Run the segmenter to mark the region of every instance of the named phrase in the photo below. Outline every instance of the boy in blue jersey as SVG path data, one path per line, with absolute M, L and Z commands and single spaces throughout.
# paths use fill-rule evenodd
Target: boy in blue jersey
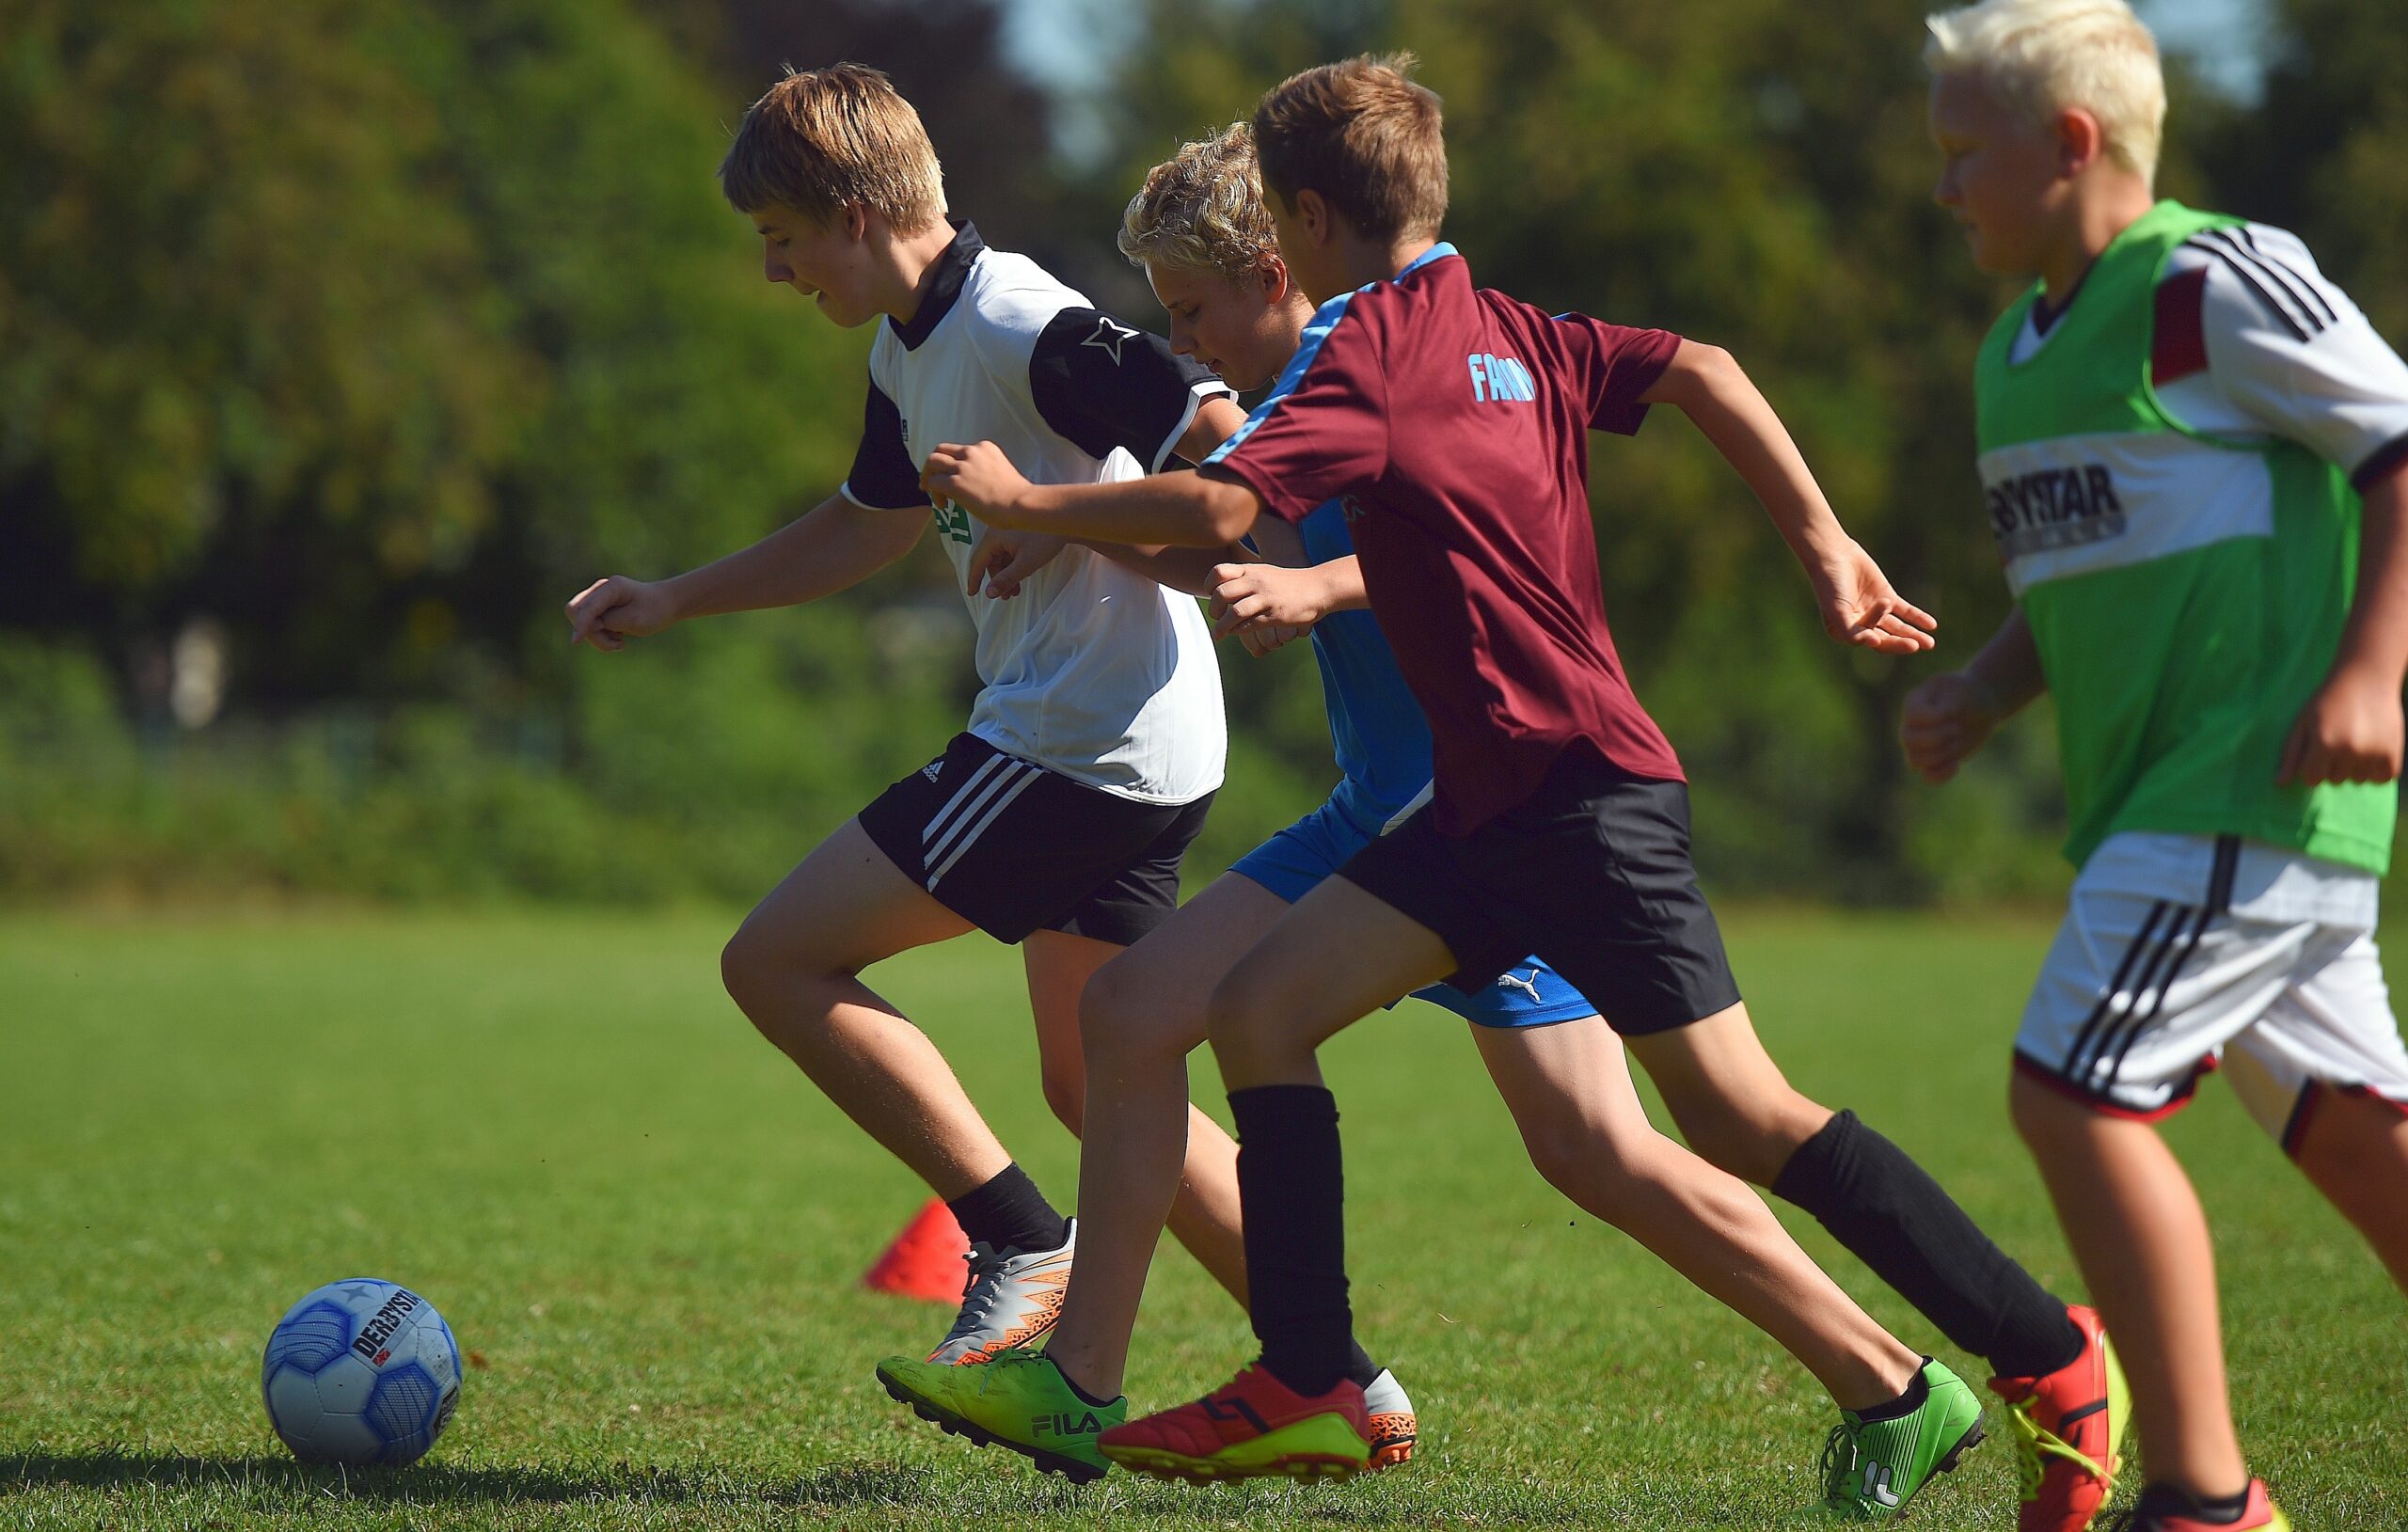
M 1065 1450 L 1059 1421 L 1091 1413 L 1115 1425 L 1127 1408 L 1118 1392 L 1148 1266 L 1187 1158 L 1185 1056 L 1206 1037 L 1205 1002 L 1215 982 L 1297 902 L 1428 795 L 1434 767 L 1432 732 L 1365 597 L 1343 502 L 1332 499 L 1293 526 L 1262 518 L 1252 539 L 1264 562 L 1232 563 L 1213 549 L 1116 552 L 1176 587 L 1212 595 L 1222 627 L 1260 653 L 1309 629 L 1342 779 L 1325 804 L 1263 845 L 1095 977 L 1082 1008 L 1088 1077 L 1080 1194 L 1081 1256 L 1046 1350 L 1004 1351 L 978 1369 L 945 1368 L 897 1356 L 879 1367 L 889 1390 L 927 1415 L 1040 1455 Z M 1843 1403 L 1870 1409 L 1894 1398 L 1921 1360 L 1870 1319 L 1815 1266 L 1744 1184 L 1653 1129 L 1637 1097 L 1620 1039 L 1589 1002 L 1542 960 L 1529 956 L 1473 992 L 1439 983 L 1416 992 L 1470 1021 L 1477 1045 L 1543 1176 L 1586 1210 L 1624 1230 L 1787 1346 Z M 1127 212 L 1120 246 L 1146 273 L 1172 320 L 1172 343 L 1244 390 L 1267 385 L 1295 354 L 1314 312 L 1280 261 L 1258 182 L 1250 128 L 1240 122 L 1155 168 Z M 1410 1455 L 1415 1420 L 1396 1383 L 1355 1347 L 1355 1382 L 1365 1389 L 1371 1467 Z

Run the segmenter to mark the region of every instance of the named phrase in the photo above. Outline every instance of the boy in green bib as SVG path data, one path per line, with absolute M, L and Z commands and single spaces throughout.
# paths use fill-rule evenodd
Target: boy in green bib
M 2077 881 L 2016 1041 L 2013 1110 L 2127 1368 L 2149 1481 L 2130 1523 L 2139 1532 L 2289 1525 L 2245 1466 L 2228 1408 L 2210 1236 L 2194 1192 L 2151 1124 L 2187 1103 L 2201 1074 L 2221 1066 L 2253 1113 L 2408 1287 L 2408 1065 L 2371 935 L 2397 810 L 2408 624 L 2408 369 L 2289 233 L 2156 199 L 2151 185 L 2165 102 L 2155 42 L 2123 0 L 1992 0 L 1931 19 L 1932 131 L 1945 160 L 1936 197 L 1962 224 L 1980 269 L 2040 279 L 1992 328 L 1976 363 L 1977 432 L 1986 509 L 2017 609 L 1965 669 L 1928 680 L 1907 700 L 1902 740 L 1916 769 L 1944 782 L 2005 719 L 2047 690 L 2056 702 Z M 2077 1422 L 2065 1446 L 2112 1462 L 2115 1442 L 2083 1438 Z

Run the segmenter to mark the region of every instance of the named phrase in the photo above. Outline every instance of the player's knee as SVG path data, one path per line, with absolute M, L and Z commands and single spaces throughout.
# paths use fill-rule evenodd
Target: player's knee
M 772 1042 L 784 1042 L 784 1030 L 791 1026 L 795 1017 L 810 1007 L 795 1003 L 808 996 L 815 977 L 807 961 L 761 921 L 750 919 L 724 944 L 721 957 L 721 983 L 732 1000 Z
M 1727 1100 L 1684 1103 L 1674 1108 L 1674 1119 L 1692 1152 L 1722 1171 L 1755 1185 L 1768 1187 L 1779 1177 L 1798 1145 L 1794 1138 L 1781 1124 Z
M 1237 1050 L 1249 1053 L 1259 1049 L 1264 1040 L 1267 1020 L 1275 1014 L 1273 1001 L 1243 964 L 1216 984 L 1206 1004 L 1206 1029 L 1216 1051 Z
M 1085 1071 L 1046 1061 L 1040 1066 L 1040 1082 L 1045 1100 L 1056 1118 L 1075 1136 L 1081 1134 L 1083 1128 L 1085 1087 Z

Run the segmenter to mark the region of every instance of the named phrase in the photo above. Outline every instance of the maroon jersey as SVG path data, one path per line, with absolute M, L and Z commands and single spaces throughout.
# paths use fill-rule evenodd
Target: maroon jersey
M 1434 734 L 1435 825 L 1457 837 L 1529 798 L 1560 755 L 1584 751 L 1642 779 L 1684 780 L 1673 750 L 1633 694 L 1607 624 L 1586 485 L 1589 429 L 1634 434 L 1647 411 L 1639 398 L 1664 371 L 1680 341 L 1666 331 L 1627 329 L 1573 314 L 1557 318 L 1497 292 L 1474 290 L 1466 264 L 1450 245 L 1439 244 L 1397 276 L 1323 304 L 1271 395 L 1205 465 L 1250 487 L 1275 514 L 1295 522 L 1333 497 L 1343 503 L 1371 605 Z

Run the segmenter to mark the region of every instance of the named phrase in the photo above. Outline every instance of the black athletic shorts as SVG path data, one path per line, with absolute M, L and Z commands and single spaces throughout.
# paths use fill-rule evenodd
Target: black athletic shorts
M 1055 930 L 1127 946 L 1163 924 L 1178 907 L 1181 858 L 1204 821 L 1212 794 L 1181 805 L 1149 804 L 1108 794 L 965 734 L 956 736 L 942 756 L 891 786 L 857 816 L 871 840 L 894 863 L 950 909 L 1000 940 L 1016 944 L 1038 929 Z
M 1638 1034 L 1672 1030 L 1725 1010 L 1740 999 L 1714 916 L 1698 888 L 1690 858 L 1687 792 L 1682 782 L 1634 777 L 1592 757 L 1560 757 L 1531 798 L 1460 839 L 1440 835 L 1427 806 L 1349 859 L 1338 874 L 1441 937 L 1459 967 L 1447 983 L 1469 994 L 1482 990 L 1527 954 L 1535 954 L 1593 1004 L 1618 1034 Z

